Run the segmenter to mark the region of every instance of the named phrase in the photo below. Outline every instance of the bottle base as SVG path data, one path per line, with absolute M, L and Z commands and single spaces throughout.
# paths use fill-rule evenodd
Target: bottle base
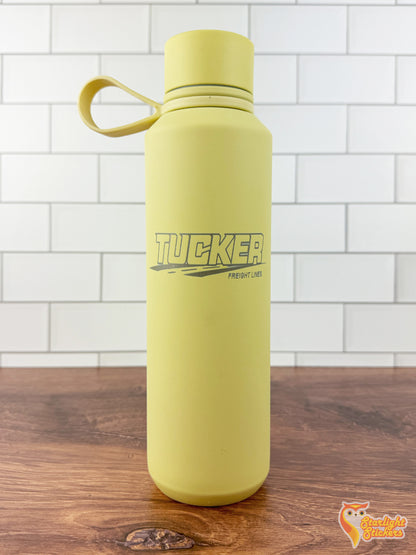
M 186 504 L 209 507 L 210 506 L 221 506 L 236 503 L 245 499 L 253 495 L 263 484 L 264 480 L 249 488 L 235 492 L 220 494 L 204 495 L 206 494 L 197 494 L 180 491 L 165 485 L 156 480 L 152 476 L 152 479 L 160 491 L 172 499 Z

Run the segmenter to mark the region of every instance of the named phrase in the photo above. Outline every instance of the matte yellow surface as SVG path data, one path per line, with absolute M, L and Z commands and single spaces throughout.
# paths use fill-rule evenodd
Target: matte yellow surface
M 147 295 L 147 443 L 149 472 L 158 487 L 175 500 L 198 505 L 221 505 L 236 502 L 253 494 L 268 475 L 270 443 L 270 387 L 269 368 L 270 300 L 271 133 L 252 114 L 253 45 L 246 37 L 221 31 L 193 31 L 170 38 L 166 46 L 166 90 L 175 89 L 166 95 L 163 107 L 109 77 L 99 77 L 87 83 L 80 95 L 79 110 L 84 121 L 92 130 L 115 137 L 150 128 L 145 138 L 146 188 Z M 148 103 L 157 110 L 152 116 L 127 125 L 108 129 L 99 129 L 91 117 L 91 102 L 96 93 L 105 86 L 116 86 Z M 230 247 L 218 254 L 221 240 Z M 221 272 L 190 275 L 215 268 Z
M 195 504 L 212 505 L 235 502 L 253 493 L 265 479 L 269 466 L 269 380 L 271 135 L 251 113 L 236 109 L 203 107 L 184 109 L 166 113 L 145 135 L 146 171 L 148 358 L 148 465 L 153 479 L 165 493 L 178 500 Z M 260 233 L 264 234 L 263 264 L 248 269 L 261 270 L 263 276 L 244 279 L 231 279 L 229 272 L 200 277 L 154 270 L 159 254 L 155 235 L 160 233 Z
M 165 44 L 165 92 L 183 86 L 209 84 L 224 85 L 236 87 L 252 92 L 253 88 L 253 60 L 254 47 L 252 42 L 247 38 L 235 33 L 217 30 L 200 30 L 181 33 L 170 38 Z
M 149 128 L 160 116 L 162 107 L 160 104 L 127 87 L 112 77 L 104 76 L 99 76 L 86 83 L 81 91 L 78 101 L 78 109 L 82 120 L 91 130 L 104 135 L 112 137 L 119 137 L 139 132 Z M 101 90 L 109 86 L 113 86 L 118 88 L 155 108 L 155 112 L 152 115 L 132 123 L 112 128 L 104 129 L 100 128 L 95 122 L 91 113 L 91 104 L 96 94 Z

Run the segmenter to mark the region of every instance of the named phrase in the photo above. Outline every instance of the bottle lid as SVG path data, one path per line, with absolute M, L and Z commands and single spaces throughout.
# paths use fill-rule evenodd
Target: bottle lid
M 178 34 L 170 38 L 165 44 L 165 93 L 180 87 L 195 85 L 218 85 L 236 87 L 253 93 L 253 67 L 254 45 L 249 39 L 241 35 L 231 32 L 216 30 L 197 30 Z

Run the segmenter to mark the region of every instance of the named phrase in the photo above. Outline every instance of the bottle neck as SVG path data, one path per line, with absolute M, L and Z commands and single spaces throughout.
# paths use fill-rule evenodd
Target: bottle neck
M 192 85 L 171 90 L 165 94 L 162 110 L 162 114 L 167 112 L 186 108 L 201 107 L 221 107 L 238 109 L 249 112 L 253 112 L 253 95 L 247 91 L 235 87 L 218 85 Z

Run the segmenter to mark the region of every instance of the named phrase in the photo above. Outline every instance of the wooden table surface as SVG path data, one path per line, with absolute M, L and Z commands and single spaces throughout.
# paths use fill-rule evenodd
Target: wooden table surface
M 146 471 L 145 400 L 145 369 L 61 369 L 0 369 L 0 555 L 59 555 L 126 554 L 143 549 L 143 538 L 147 537 L 148 548 L 182 547 L 185 553 L 225 554 L 234 553 L 259 554 L 416 554 L 416 369 L 280 368 L 272 370 L 272 461 L 270 474 L 262 488 L 250 499 L 230 506 L 211 508 L 189 506 L 167 499 L 153 484 Z M 355 550 L 337 522 L 342 501 L 370 501 L 369 513 L 374 516 L 401 514 L 409 520 L 405 538 L 400 540 L 377 539 L 367 543 L 362 541 Z M 158 532 L 152 529 L 164 529 L 172 532 Z

